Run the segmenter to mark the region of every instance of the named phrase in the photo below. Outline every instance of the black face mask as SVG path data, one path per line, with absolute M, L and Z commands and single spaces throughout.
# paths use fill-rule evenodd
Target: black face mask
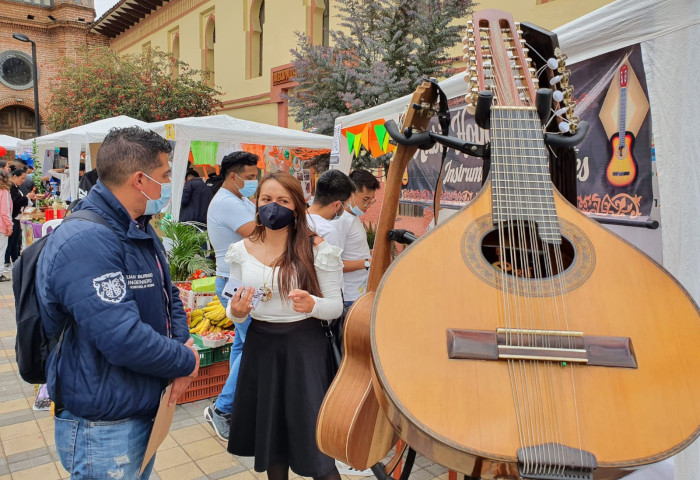
M 260 221 L 264 226 L 272 230 L 278 230 L 286 227 L 295 220 L 294 211 L 275 202 L 272 202 L 267 204 L 260 206 L 258 210 Z

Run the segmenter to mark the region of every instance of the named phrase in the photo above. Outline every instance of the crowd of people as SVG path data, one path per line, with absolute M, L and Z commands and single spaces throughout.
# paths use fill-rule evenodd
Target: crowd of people
M 181 219 L 205 225 L 216 259 L 216 292 L 235 326 L 229 377 L 220 394 L 203 414 L 232 454 L 255 457 L 255 468 L 273 480 L 287 480 L 289 468 L 298 475 L 327 480 L 340 479 L 334 460 L 320 452 L 314 439 L 317 413 L 334 373 L 330 345 L 321 321 L 341 323 L 345 309 L 365 291 L 372 256 L 360 217 L 372 205 L 379 183 L 369 171 L 357 170 L 348 175 L 334 169 L 319 176 L 312 204 L 307 206 L 299 179 L 281 171 L 261 175 L 256 154 L 235 151 L 223 158 L 214 193 L 194 170 L 187 171 Z M 62 339 L 62 348 L 53 350 L 47 362 L 47 388 L 55 405 L 55 441 L 60 461 L 73 478 L 149 478 L 154 459 L 138 474 L 161 393 L 169 382 L 174 382 L 169 402 L 173 404 L 199 372 L 199 356 L 189 336 L 186 315 L 171 280 L 164 249 L 149 220 L 170 199 L 169 143 L 151 131 L 133 127 L 111 130 L 97 154 L 98 181 L 74 209 L 99 215 L 106 223 L 85 220 L 67 222 L 49 236 L 37 264 L 36 288 L 46 334 Z M 12 201 L 4 193 L 5 178 L 0 172 L 0 210 Z M 223 293 L 229 281 L 241 286 L 230 300 Z M 15 228 L 2 218 L 0 232 L 12 234 Z M 70 260 L 79 257 L 92 259 L 78 264 Z
M 20 220 L 22 210 L 36 200 L 35 186 L 33 180 L 33 168 L 22 162 L 10 162 L 0 161 L 0 254 L 4 254 L 4 262 L 0 271 L 0 282 L 10 281 L 9 273 L 13 263 L 19 256 L 22 242 Z

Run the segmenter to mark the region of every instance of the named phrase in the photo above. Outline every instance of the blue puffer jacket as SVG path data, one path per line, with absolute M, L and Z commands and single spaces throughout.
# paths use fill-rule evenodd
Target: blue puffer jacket
M 152 417 L 157 409 L 162 391 L 169 379 L 189 375 L 195 367 L 195 358 L 191 350 L 183 345 L 189 337 L 185 313 L 171 280 L 162 244 L 145 216 L 134 222 L 124 207 L 103 183 L 98 182 L 78 207 L 96 212 L 108 221 L 114 232 L 101 225 L 86 220 L 67 222 L 50 235 L 39 259 L 36 282 L 44 329 L 48 335 L 58 335 L 70 315 L 76 320 L 66 330 L 56 369 L 56 349 L 52 352 L 47 363 L 48 390 L 51 398 L 55 400 L 56 382 L 60 382 L 61 400 L 66 409 L 75 415 L 91 420 L 116 420 L 141 416 Z M 168 322 L 171 326 L 172 338 L 168 338 Z

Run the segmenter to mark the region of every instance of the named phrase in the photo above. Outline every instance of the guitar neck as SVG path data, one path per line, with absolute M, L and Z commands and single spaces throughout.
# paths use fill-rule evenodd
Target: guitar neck
M 389 237 L 389 232 L 394 226 L 397 213 L 400 194 L 402 177 L 411 159 L 417 151 L 417 147 L 407 147 L 399 145 L 390 164 L 378 223 L 376 231 L 372 262 L 367 287 L 368 291 L 376 291 L 383 275 L 391 262 L 391 241 Z
M 376 231 L 372 264 L 369 274 L 367 291 L 371 292 L 376 290 L 391 261 L 391 249 L 392 243 L 389 237 L 389 232 L 394 226 L 397 213 L 403 174 L 419 147 L 415 146 L 398 145 L 390 164 L 378 223 Z M 431 115 L 435 112 L 431 109 L 437 98 L 437 88 L 427 81 L 423 81 L 412 97 L 401 130 L 410 129 L 416 131 L 423 131 L 427 128 Z
M 620 105 L 619 128 L 619 145 L 624 147 L 625 143 L 626 121 L 626 87 L 621 87 L 620 94 Z

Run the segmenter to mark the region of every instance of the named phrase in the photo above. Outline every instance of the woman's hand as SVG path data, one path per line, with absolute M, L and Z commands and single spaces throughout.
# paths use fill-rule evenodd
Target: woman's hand
M 294 289 L 289 293 L 288 297 L 292 300 L 293 304 L 293 308 L 296 312 L 305 313 L 311 313 L 315 305 L 315 301 L 307 291 L 302 290 L 298 289 Z
M 253 308 L 252 302 L 253 296 L 255 290 L 254 287 L 248 287 L 245 289 L 240 288 L 229 302 L 229 307 L 231 315 L 237 318 L 244 318 L 249 315 Z

